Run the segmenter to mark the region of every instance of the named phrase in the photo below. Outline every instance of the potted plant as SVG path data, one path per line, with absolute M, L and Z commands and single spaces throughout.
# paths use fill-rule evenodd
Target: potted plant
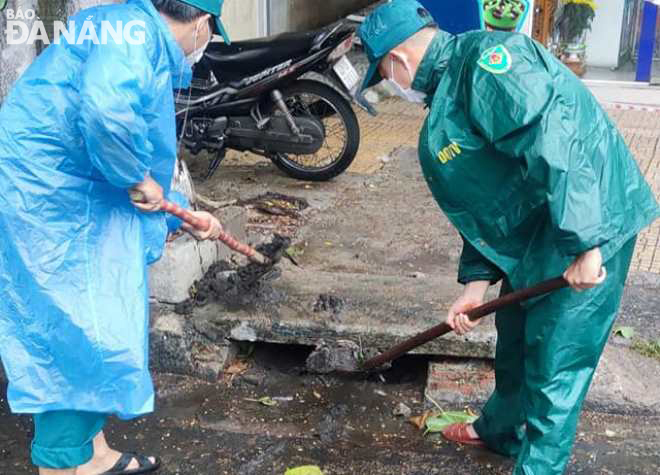
M 525 17 L 529 6 L 527 0 L 483 0 L 484 20 L 486 28 L 490 30 L 509 31 L 516 31 Z
M 563 0 L 562 5 L 557 17 L 555 25 L 558 38 L 558 50 L 561 60 L 572 70 L 579 76 L 585 75 L 586 67 L 586 38 L 587 32 L 591 30 L 592 22 L 595 16 L 596 0 Z

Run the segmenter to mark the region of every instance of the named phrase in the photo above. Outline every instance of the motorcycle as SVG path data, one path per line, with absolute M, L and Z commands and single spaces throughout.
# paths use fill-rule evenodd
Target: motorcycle
M 312 181 L 327 181 L 343 173 L 355 159 L 360 141 L 359 123 L 350 102 L 364 108 L 352 95 L 361 79 L 346 54 L 351 50 L 355 40 L 355 29 L 349 23 L 341 21 L 321 30 L 301 33 L 287 33 L 273 37 L 232 43 L 212 42 L 206 51 L 203 59 L 196 65 L 191 89 L 177 98 L 177 124 L 182 144 L 194 155 L 206 151 L 213 155 L 206 177 L 212 176 L 224 158 L 228 149 L 251 152 L 269 158 L 278 167 L 293 178 Z M 307 78 L 309 72 L 322 75 L 322 79 Z

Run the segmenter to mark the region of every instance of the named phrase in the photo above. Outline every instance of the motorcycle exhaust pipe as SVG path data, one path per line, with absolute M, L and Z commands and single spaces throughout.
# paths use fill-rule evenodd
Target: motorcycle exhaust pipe
M 283 114 L 293 134 L 300 137 L 300 130 L 296 124 L 294 119 L 284 101 L 281 92 L 276 89 L 271 92 L 271 97 L 277 107 Z

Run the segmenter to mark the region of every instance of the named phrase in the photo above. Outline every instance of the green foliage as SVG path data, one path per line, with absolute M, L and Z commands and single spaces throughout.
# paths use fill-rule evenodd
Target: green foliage
M 483 4 L 484 12 L 484 18 L 487 24 L 492 27 L 496 27 L 504 29 L 511 29 L 515 28 L 525 11 L 526 5 L 522 0 L 484 0 Z
M 494 12 L 498 18 L 505 16 L 517 20 L 519 16 L 523 14 L 525 10 L 525 4 L 520 0 L 484 0 L 484 9 L 488 11 L 494 11 Z
M 578 41 L 586 30 L 591 30 L 591 25 L 595 15 L 595 11 L 588 4 L 580 3 L 569 3 L 564 6 L 560 12 L 555 25 L 559 32 L 561 43 L 570 43 Z

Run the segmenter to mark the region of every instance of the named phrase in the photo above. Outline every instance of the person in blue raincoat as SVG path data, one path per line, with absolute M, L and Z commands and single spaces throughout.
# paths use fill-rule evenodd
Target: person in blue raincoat
M 76 25 L 74 41 L 63 36 L 43 52 L 17 82 L 0 109 L 0 356 L 9 379 L 8 400 L 13 412 L 34 415 L 35 429 L 31 458 L 42 474 L 81 475 L 144 473 L 158 469 L 159 460 L 110 450 L 101 432 L 109 414 L 131 419 L 154 410 L 154 392 L 148 368 L 148 308 L 147 265 L 161 256 L 168 231 L 179 227 L 158 210 L 164 197 L 186 204 L 170 190 L 177 152 L 173 90 L 189 87 L 192 64 L 200 59 L 215 26 L 227 37 L 219 21 L 223 0 L 129 0 L 124 4 L 88 9 L 69 19 Z M 200 239 L 216 238 L 221 226 L 211 214 L 196 213 L 213 224 L 206 234 L 183 227 Z M 136 22 L 120 40 L 110 35 L 101 41 L 104 24 L 114 28 Z M 128 195 L 135 189 L 145 201 L 132 204 Z M 95 30 L 97 41 L 88 34 Z
M 562 274 L 571 287 L 499 312 L 494 320 L 498 332 L 495 363 L 496 387 L 475 424 L 454 424 L 443 431 L 445 438 L 465 444 L 480 445 L 515 459 L 514 475 L 562 475 L 569 460 L 582 403 L 617 314 L 638 232 L 660 217 L 660 208 L 623 138 L 586 86 L 542 46 L 522 34 L 477 31 L 455 36 L 436 28 L 429 12 L 415 0 L 393 0 L 377 8 L 364 22 L 358 32 L 371 63 L 363 85 L 368 88 L 385 78 L 400 97 L 429 106 L 429 115 L 420 133 L 419 156 L 423 174 L 434 197 L 464 241 L 457 279 L 466 287 L 449 310 L 446 321 L 461 336 L 475 327 L 464 312 L 481 304 L 489 286 L 501 280 L 504 294 Z

